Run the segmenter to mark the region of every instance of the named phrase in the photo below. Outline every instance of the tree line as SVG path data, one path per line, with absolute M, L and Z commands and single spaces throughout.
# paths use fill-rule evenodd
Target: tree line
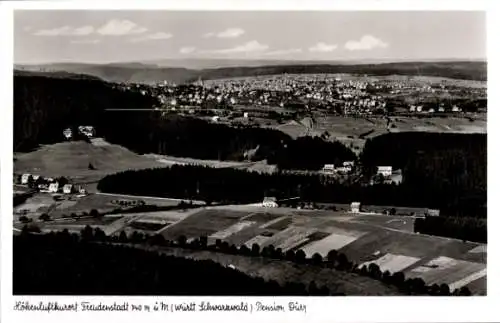
M 414 223 L 414 232 L 432 235 L 436 235 L 458 239 L 468 241 L 483 243 L 487 243 L 487 228 L 486 219 L 465 217 L 442 217 L 429 217 L 416 219 Z
M 289 250 L 285 252 L 280 248 L 275 248 L 272 244 L 261 249 L 258 244 L 253 244 L 250 248 L 245 245 L 238 247 L 227 242 L 217 239 L 214 244 L 209 244 L 206 235 L 189 241 L 182 235 L 172 241 L 166 240 L 162 235 L 158 234 L 151 236 L 135 231 L 129 236 L 123 231 L 117 236 L 108 237 L 101 229 L 87 226 L 78 234 L 69 234 L 67 230 L 60 232 L 34 236 L 29 233 L 28 227 L 24 227 L 17 244 L 36 254 L 40 259 L 47 247 L 56 248 L 56 254 L 50 253 L 54 257 L 58 256 L 57 251 L 68 251 L 68 248 L 80 251 L 82 245 L 89 246 L 89 242 L 100 242 L 99 246 L 103 246 L 111 252 L 115 248 L 122 248 L 118 250 L 118 259 L 113 261 L 113 267 L 109 269 L 104 266 L 101 270 L 119 270 L 120 256 L 124 256 L 123 262 L 129 257 L 134 259 L 133 268 L 144 259 L 146 266 L 151 264 L 152 259 L 145 259 L 141 257 L 141 252 L 134 248 L 122 249 L 125 244 L 145 244 L 158 247 L 174 247 L 195 250 L 203 250 L 250 257 L 260 257 L 292 262 L 302 265 L 316 266 L 366 276 L 394 287 L 400 292 L 408 295 L 457 296 L 470 296 L 472 292 L 466 287 L 452 291 L 447 284 L 440 284 L 426 285 L 422 278 L 406 278 L 403 272 L 390 273 L 389 271 L 382 272 L 377 264 L 372 264 L 360 266 L 351 260 L 343 253 L 331 249 L 325 258 L 316 253 L 308 259 L 303 250 Z M 244 288 L 250 288 L 251 284 L 242 286 L 243 289 L 231 290 L 229 294 L 224 293 L 224 286 L 217 295 L 294 295 L 299 296 L 310 295 L 315 296 L 340 295 L 344 293 L 331 292 L 326 286 L 318 286 L 312 280 L 307 288 L 303 283 L 287 283 L 281 287 L 276 281 L 265 282 L 261 279 L 250 278 L 244 274 L 233 269 L 229 270 L 211 261 L 194 261 L 202 267 L 208 266 L 208 273 L 212 268 L 213 278 L 218 283 L 216 278 L 228 275 L 227 288 L 231 288 L 229 281 L 233 278 L 246 278 L 249 283 L 253 279 L 259 292 L 249 294 Z M 161 262 L 158 268 L 164 270 L 163 266 L 172 266 L 171 260 L 175 270 L 176 260 L 183 263 L 187 268 L 192 260 L 182 259 L 169 256 L 161 256 L 157 253 L 149 252 L 150 258 L 157 257 L 164 261 L 168 259 L 168 263 Z M 199 293 L 198 289 L 192 290 L 188 288 L 181 290 L 181 295 L 191 295 L 186 290 L 190 291 L 196 295 L 205 295 Z M 137 287 L 151 286 L 151 282 L 145 285 L 137 284 L 127 293 L 137 294 Z M 97 259 L 104 251 L 95 245 L 91 245 L 97 253 Z M 155 288 L 156 292 L 148 293 L 148 295 L 167 295 Z M 121 277 L 126 273 L 117 272 L 118 278 L 113 278 L 112 282 Z M 178 273 L 176 277 L 181 281 L 185 274 Z M 38 246 L 33 251 L 31 244 L 36 241 Z M 83 254 L 84 259 L 79 261 L 89 260 L 89 255 Z M 22 258 L 32 262 L 24 252 Z M 25 284 L 30 285 L 30 280 L 23 279 Z M 162 285 L 160 276 L 159 285 L 153 284 L 157 288 Z M 241 276 L 229 275 L 236 272 Z M 124 255 L 124 250 L 129 252 L 128 256 Z M 85 288 L 93 288 L 91 283 Z M 105 266 L 100 258 L 99 264 Z M 101 288 L 108 288 L 105 283 Z M 154 278 L 159 279 L 156 272 Z M 16 242 L 13 248 L 16 252 Z M 173 273 L 167 272 L 167 277 Z M 99 269 L 92 268 L 95 272 Z M 116 243 L 122 245 L 117 247 Z M 207 287 L 202 284 L 198 286 Z M 102 294 L 102 289 L 98 294 Z M 170 295 L 180 295 L 175 293 Z
M 333 203 L 348 204 L 354 201 L 358 201 L 365 205 L 409 206 L 414 207 L 445 209 L 455 200 L 446 199 L 438 200 L 419 191 L 420 187 L 404 183 L 399 185 L 393 184 L 385 184 L 365 185 L 358 183 L 340 183 L 326 176 L 311 174 L 296 174 L 281 172 L 270 174 L 260 173 L 228 168 L 212 168 L 204 166 L 186 165 L 174 165 L 171 167 L 140 170 L 129 170 L 104 177 L 98 184 L 98 189 L 103 192 L 112 193 L 200 200 L 210 203 L 216 202 L 225 203 L 254 203 L 260 201 L 266 196 L 274 196 L 280 199 L 299 197 L 301 201 L 313 201 L 319 203 Z

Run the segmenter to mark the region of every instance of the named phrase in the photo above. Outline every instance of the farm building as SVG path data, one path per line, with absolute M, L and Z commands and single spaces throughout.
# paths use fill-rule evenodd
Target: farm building
M 63 136 L 68 140 L 70 140 L 72 137 L 72 130 L 69 128 L 65 129 L 63 132 Z
M 351 204 L 351 208 L 350 212 L 353 213 L 359 213 L 360 211 L 360 202 L 352 202 Z
M 30 176 L 32 175 L 30 174 L 23 174 L 21 177 L 21 184 L 28 184 Z
M 63 193 L 66 194 L 71 194 L 73 190 L 73 185 L 71 184 L 67 184 L 63 186 Z
M 378 166 L 377 169 L 377 175 L 381 175 L 385 177 L 390 177 L 392 174 L 392 166 Z
M 59 183 L 55 182 L 56 183 L 51 183 L 49 186 L 48 191 L 52 193 L 57 193 L 59 189 Z
M 335 165 L 333 164 L 325 164 L 323 168 L 324 173 L 325 172 L 332 173 L 335 171 Z
M 80 186 L 78 191 L 79 191 L 80 194 L 86 194 L 87 192 L 85 188 L 81 186 Z
M 427 216 L 439 216 L 440 214 L 440 210 L 436 209 L 428 209 L 426 213 Z
M 262 206 L 265 207 L 270 207 L 274 208 L 278 207 L 277 200 L 275 197 L 265 197 L 262 203 Z

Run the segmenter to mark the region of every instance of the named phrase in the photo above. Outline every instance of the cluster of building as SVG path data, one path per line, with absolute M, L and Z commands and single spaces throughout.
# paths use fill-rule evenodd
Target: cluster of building
M 43 177 L 39 175 L 34 175 L 26 173 L 21 175 L 20 180 L 20 184 L 23 185 L 30 186 L 35 189 L 41 192 L 50 193 L 57 194 L 55 193 L 72 194 L 78 194 L 83 195 L 87 194 L 86 189 L 82 186 L 78 186 L 68 183 L 61 185 L 58 180 L 50 177 Z
M 197 108 L 220 108 L 242 106 L 252 106 L 277 107 L 285 109 L 294 109 L 300 107 L 306 110 L 320 108 L 328 110 L 333 113 L 344 115 L 360 115 L 381 114 L 387 111 L 388 99 L 408 94 L 437 95 L 444 92 L 451 93 L 453 87 L 442 84 L 428 84 L 421 80 L 404 80 L 382 79 L 367 77 L 362 80 L 342 75 L 317 75 L 311 74 L 289 75 L 283 75 L 250 77 L 203 81 L 199 80 L 191 84 L 179 85 L 173 84 L 163 81 L 153 86 L 141 85 L 121 85 L 127 89 L 140 91 L 142 95 L 155 96 L 158 100 L 158 109 L 175 111 L 188 109 L 192 114 L 197 113 Z M 461 108 L 455 105 L 451 107 L 446 107 L 441 104 L 436 105 L 431 108 L 417 104 L 408 106 L 404 104 L 399 107 L 411 112 L 460 112 Z
M 351 173 L 354 169 L 355 165 L 354 161 L 344 161 L 341 166 L 337 167 L 333 164 L 325 164 L 323 168 L 322 169 L 322 173 L 328 175 L 339 174 L 343 175 Z

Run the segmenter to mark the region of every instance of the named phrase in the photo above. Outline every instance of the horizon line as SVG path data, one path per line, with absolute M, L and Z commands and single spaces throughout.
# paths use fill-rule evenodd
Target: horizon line
M 234 58 L 212 57 L 189 57 L 185 58 L 156 58 L 140 60 L 114 61 L 102 62 L 80 61 L 66 61 L 62 60 L 58 61 L 34 62 L 24 63 L 26 62 L 13 62 L 13 65 L 29 66 L 59 64 L 76 64 L 99 65 L 126 64 L 138 64 L 154 66 L 158 66 L 158 64 L 154 64 L 155 61 L 166 61 L 170 60 L 175 61 L 203 60 L 207 61 L 214 60 L 237 61 L 250 61 L 279 62 L 289 62 L 293 63 L 310 62 L 328 62 L 332 63 L 339 62 L 351 62 L 357 64 L 364 64 L 364 62 L 395 63 L 429 62 L 451 62 L 455 61 L 472 62 L 483 62 L 487 63 L 487 57 L 469 58 L 414 58 L 410 59 L 400 58 L 387 58 L 373 59 L 369 58 L 359 59 L 340 58 L 336 59 L 292 59 L 286 58 L 282 59 L 262 58 L 258 57 L 254 58 Z M 164 68 L 168 68 L 168 66 L 163 66 Z

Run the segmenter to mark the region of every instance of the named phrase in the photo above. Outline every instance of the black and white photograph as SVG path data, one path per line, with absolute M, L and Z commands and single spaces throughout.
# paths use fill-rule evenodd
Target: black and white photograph
M 125 10 L 118 7 L 112 10 L 88 9 L 15 9 L 12 14 L 12 144 L 12 170 L 2 167 L 2 177 L 12 174 L 12 273 L 13 296 L 146 296 L 288 297 L 305 296 L 337 299 L 347 296 L 409 296 L 448 297 L 487 296 L 487 152 L 488 76 L 486 11 L 470 10 Z M 305 311 L 305 305 L 284 302 L 284 307 L 262 304 L 262 311 Z M 175 311 L 194 311 L 194 302 L 180 303 Z M 208 303 L 195 310 L 213 310 Z

